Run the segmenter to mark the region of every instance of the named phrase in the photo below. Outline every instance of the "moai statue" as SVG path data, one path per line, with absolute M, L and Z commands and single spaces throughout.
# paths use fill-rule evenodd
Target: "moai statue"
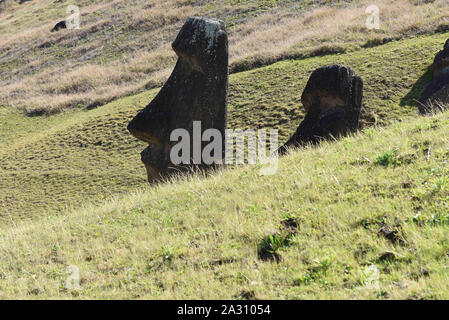
M 171 46 L 178 56 L 177 63 L 169 79 L 151 103 L 144 109 L 129 123 L 128 128 L 131 134 L 150 145 L 141 154 L 142 160 L 146 167 L 149 183 L 159 181 L 173 173 L 193 168 L 206 169 L 217 164 L 206 164 L 200 159 L 191 154 L 189 163 L 174 165 L 170 158 L 171 149 L 177 142 L 170 139 L 171 133 L 177 129 L 186 129 L 190 135 L 190 146 L 200 142 L 202 150 L 207 143 L 196 141 L 202 138 L 194 133 L 193 126 L 194 122 L 200 121 L 202 133 L 208 129 L 216 129 L 220 131 L 223 138 L 221 142 L 222 154 L 214 155 L 221 160 L 224 156 L 224 140 L 227 123 L 228 52 L 228 43 L 225 25 L 223 21 L 194 17 L 187 20 L 177 37 Z
M 63 20 L 59 22 L 51 29 L 51 32 L 55 32 L 63 29 L 67 29 L 66 21 L 64 20 Z
M 306 115 L 304 119 L 293 136 L 288 141 L 285 145 L 280 148 L 279 152 L 284 155 L 289 147 L 300 146 L 310 143 L 314 144 L 323 139 L 336 138 L 357 130 L 359 122 L 360 113 L 362 104 L 363 84 L 362 79 L 355 75 L 354 71 L 349 67 L 336 65 L 319 68 L 314 71 L 311 76 L 302 95 L 302 102 L 306 111 Z
M 420 107 L 419 109 L 421 113 L 427 113 L 432 111 L 435 106 L 434 103 L 436 102 L 449 103 L 449 38 L 445 44 L 443 50 L 438 52 L 431 67 L 432 75 L 432 80 L 427 86 L 423 92 L 420 99 Z

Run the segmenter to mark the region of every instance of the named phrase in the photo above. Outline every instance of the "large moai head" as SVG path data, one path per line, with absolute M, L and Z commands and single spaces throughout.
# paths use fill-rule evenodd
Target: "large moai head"
M 419 109 L 421 113 L 425 113 L 432 112 L 439 105 L 434 102 L 449 103 L 449 38 L 445 44 L 443 50 L 439 51 L 436 55 L 433 63 L 431 67 L 432 76 L 432 80 L 426 87 L 423 92 L 419 101 L 420 103 L 420 107 Z
M 288 147 L 295 146 L 300 146 L 309 143 L 316 143 L 323 139 L 342 136 L 354 131 L 358 128 L 363 94 L 363 83 L 361 78 L 355 75 L 354 71 L 349 67 L 338 65 L 333 65 L 320 68 L 313 72 L 306 86 L 302 95 L 302 103 L 307 113 L 303 122 L 301 123 L 296 132 L 284 146 L 279 151 L 284 154 Z
M 158 181 L 174 172 L 180 171 L 180 167 L 173 165 L 170 159 L 170 150 L 176 142 L 170 141 L 170 134 L 177 129 L 184 129 L 188 131 L 192 140 L 190 145 L 193 145 L 193 121 L 201 121 L 201 130 L 216 129 L 220 131 L 224 137 L 227 121 L 228 52 L 228 43 L 225 25 L 223 21 L 194 17 L 188 19 L 182 28 L 172 46 L 178 57 L 177 63 L 169 79 L 151 103 L 144 109 L 129 123 L 128 128 L 132 135 L 149 144 L 149 147 L 142 152 L 142 160 L 147 168 L 148 178 L 150 182 Z M 207 168 L 203 163 L 196 163 L 196 167 Z M 224 153 L 224 141 L 222 149 Z

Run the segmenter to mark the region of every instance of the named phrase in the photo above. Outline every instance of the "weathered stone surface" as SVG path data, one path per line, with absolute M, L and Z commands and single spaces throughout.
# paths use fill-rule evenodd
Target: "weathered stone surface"
M 349 67 L 336 65 L 319 68 L 314 71 L 311 76 L 302 95 L 302 102 L 307 113 L 304 120 L 300 125 L 295 133 L 284 146 L 280 148 L 280 154 L 285 153 L 288 147 L 299 146 L 309 143 L 316 143 L 323 139 L 345 135 L 356 130 L 358 126 L 362 103 L 363 85 L 362 79 L 355 75 L 354 71 Z
M 58 31 L 62 29 L 67 29 L 66 21 L 64 20 L 59 22 L 53 27 L 54 28 L 50 31 L 53 32 Z
M 420 99 L 420 109 L 421 113 L 431 112 L 435 106 L 435 102 L 449 103 L 449 38 L 445 44 L 443 50 L 438 52 L 431 67 L 432 75 L 432 79 L 423 92 Z
M 179 171 L 181 167 L 173 166 L 170 160 L 170 151 L 175 142 L 170 141 L 170 133 L 176 129 L 184 129 L 188 131 L 192 140 L 190 145 L 193 145 L 193 121 L 201 121 L 201 131 L 213 128 L 219 130 L 224 137 L 227 121 L 228 52 L 228 43 L 226 29 L 223 21 L 194 17 L 188 19 L 173 43 L 172 47 L 179 57 L 176 65 L 169 79 L 153 101 L 134 118 L 128 125 L 128 129 L 132 135 L 149 144 L 148 148 L 142 152 L 142 160 L 146 166 L 150 183 L 156 181 L 174 172 Z M 204 169 L 209 167 L 202 163 L 197 163 L 196 167 Z M 203 148 L 205 143 L 201 143 Z

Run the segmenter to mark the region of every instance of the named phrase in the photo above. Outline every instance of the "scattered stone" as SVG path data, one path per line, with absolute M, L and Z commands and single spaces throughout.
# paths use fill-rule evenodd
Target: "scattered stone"
M 287 151 L 288 147 L 297 146 L 302 146 L 308 143 L 315 144 L 324 139 L 337 138 L 348 134 L 357 130 L 359 123 L 360 114 L 362 103 L 363 87 L 363 83 L 361 78 L 355 75 L 354 71 L 349 67 L 338 65 L 333 65 L 320 68 L 314 71 L 311 76 L 302 95 L 302 102 L 307 113 L 304 120 L 300 125 L 296 132 L 284 146 L 279 149 L 280 153 L 283 154 Z
M 299 219 L 297 218 L 291 218 L 283 220 L 280 222 L 282 226 L 289 236 L 290 235 L 294 235 L 298 232 L 299 224 Z
M 235 297 L 237 298 L 235 299 L 246 300 L 257 300 L 256 296 L 254 291 L 250 290 L 252 291 L 243 291 Z
M 287 229 L 297 229 L 299 226 L 299 219 L 297 218 L 289 218 L 284 220 L 283 220 L 280 222 L 283 227 Z
M 396 242 L 398 239 L 399 238 L 399 234 L 397 230 L 389 227 L 386 224 L 379 229 L 378 233 L 383 235 L 384 237 L 393 242 Z
M 426 269 L 422 267 L 420 267 L 420 268 L 417 272 L 413 272 L 408 276 L 411 278 L 416 281 L 423 277 L 428 277 L 430 274 L 429 270 Z
M 176 129 L 186 129 L 190 134 L 190 145 L 194 146 L 193 121 L 201 121 L 201 132 L 213 128 L 219 130 L 224 138 L 227 120 L 228 51 L 228 43 L 226 29 L 223 21 L 194 17 L 188 19 L 182 28 L 172 46 L 178 57 L 177 63 L 169 79 L 153 101 L 134 118 L 128 125 L 128 129 L 132 135 L 150 145 L 142 152 L 141 158 L 147 170 L 149 182 L 157 182 L 177 172 L 191 170 L 192 168 L 207 169 L 217 165 L 207 165 L 202 161 L 192 161 L 187 165 L 174 165 L 170 160 L 170 151 L 177 142 L 170 142 L 170 133 Z M 223 154 L 216 156 L 223 157 L 225 148 L 223 139 L 222 146 Z M 201 151 L 207 143 L 200 142 Z
M 423 268 L 421 268 L 420 271 L 420 275 L 426 277 L 427 277 L 431 274 L 430 273 L 427 269 Z
M 402 188 L 407 189 L 413 188 L 411 187 L 413 186 L 412 182 L 406 182 L 402 183 Z
M 274 261 L 278 263 L 282 261 L 282 257 L 276 250 L 272 245 L 272 244 L 267 242 L 258 247 L 258 258 L 263 261 Z
M 404 239 L 403 239 L 399 230 L 397 227 L 391 227 L 385 224 L 383 224 L 381 228 L 378 231 L 379 234 L 383 235 L 386 239 L 390 240 L 393 244 L 401 244 L 401 245 L 405 243 Z
M 441 104 L 449 103 L 449 38 L 445 44 L 443 50 L 438 52 L 431 67 L 432 79 L 423 92 L 420 99 L 420 105 L 419 109 L 421 113 L 425 114 L 433 111 L 437 108 L 441 108 Z
M 50 31 L 53 32 L 58 31 L 63 29 L 67 29 L 66 21 L 64 20 L 59 22 L 53 27 L 54 28 Z
M 28 295 L 39 295 L 40 293 L 40 292 L 39 288 L 34 288 L 28 291 Z

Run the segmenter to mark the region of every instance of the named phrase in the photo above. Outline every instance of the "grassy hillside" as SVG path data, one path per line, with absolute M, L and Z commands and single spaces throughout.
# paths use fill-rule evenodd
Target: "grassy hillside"
M 146 185 L 144 169 L 139 155 L 144 146 L 126 131 L 127 122 L 156 95 L 157 89 L 140 94 L 121 99 L 100 108 L 86 111 L 72 111 L 53 116 L 29 117 L 22 113 L 6 108 L 0 108 L 0 219 L 3 223 L 38 216 L 52 216 L 69 208 L 92 202 L 99 203 L 113 195 L 127 193 L 130 188 Z M 230 77 L 229 102 L 229 128 L 276 128 L 280 130 L 280 142 L 284 142 L 296 129 L 303 116 L 300 101 L 300 96 L 310 74 L 315 68 L 332 63 L 343 63 L 353 67 L 365 82 L 365 96 L 362 126 L 384 125 L 392 121 L 416 116 L 417 108 L 414 103 L 428 77 L 426 71 L 435 53 L 439 51 L 449 34 L 441 34 L 394 42 L 375 48 L 369 48 L 345 54 L 285 61 L 251 71 L 235 74 Z
M 5 0 L 0 16 L 0 106 L 14 107 L 32 114 L 53 113 L 65 109 L 98 106 L 122 96 L 158 86 L 166 79 L 174 63 L 175 55 L 170 49 L 170 44 L 188 16 L 199 15 L 223 19 L 227 24 L 229 32 L 231 70 L 245 70 L 282 59 L 294 58 L 338 52 L 347 52 L 397 39 L 449 30 L 449 3 L 445 0 L 426 1 L 412 0 L 377 0 L 381 21 L 380 30 L 367 31 L 365 9 L 372 4 L 371 0 L 346 1 L 322 0 L 206 0 L 114 0 L 76 0 L 81 12 L 80 30 L 66 30 L 50 33 L 53 26 L 67 16 L 66 7 L 73 2 L 66 0 L 39 0 L 27 1 L 21 4 L 16 0 Z
M 449 150 L 449 113 L 430 117 L 421 117 L 394 124 L 387 129 L 365 129 L 362 134 L 333 143 L 324 143 L 319 147 L 296 151 L 280 160 L 279 172 L 272 176 L 259 176 L 259 168 L 252 166 L 218 172 L 211 177 L 185 177 L 173 183 L 135 191 L 96 207 L 81 208 L 60 216 L 50 216 L 0 227 L 0 290 L 2 298 L 183 298 L 191 299 L 214 298 L 360 299 L 422 299 L 449 298 L 449 236 L 448 225 L 449 171 L 447 165 Z M 80 290 L 71 290 L 66 287 L 67 266 L 76 266 L 80 273 Z M 290 218 L 289 226 L 280 222 Z

